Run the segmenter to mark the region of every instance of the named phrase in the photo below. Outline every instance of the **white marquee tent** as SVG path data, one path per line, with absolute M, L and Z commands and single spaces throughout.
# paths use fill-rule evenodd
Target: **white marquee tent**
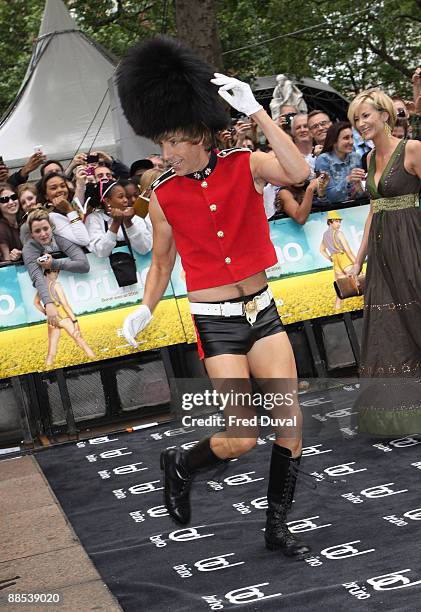
M 0 124 L 0 153 L 11 168 L 20 166 L 34 151 L 34 146 L 41 145 L 47 157 L 61 160 L 70 159 L 79 148 L 86 151 L 94 144 L 94 149 L 114 151 L 115 142 L 108 90 L 108 82 L 115 69 L 115 65 L 107 53 L 81 32 L 61 0 L 47 0 L 42 21 L 29 66 L 20 90 L 14 102 L 3 117 Z

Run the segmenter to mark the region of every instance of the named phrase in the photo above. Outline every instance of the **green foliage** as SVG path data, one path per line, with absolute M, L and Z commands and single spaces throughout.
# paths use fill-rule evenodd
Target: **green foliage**
M 43 0 L 15 0 L 11 2 L 0 0 L 0 7 L 0 111 L 3 112 L 14 99 L 24 77 L 31 54 L 33 41 L 37 36 L 44 6 Z
M 379 85 L 389 92 L 398 91 L 405 96 L 411 96 L 410 76 L 420 59 L 421 21 L 421 0 L 373 0 L 372 4 L 361 0 L 233 0 L 215 0 L 218 18 L 218 29 L 224 53 L 223 58 L 226 72 L 250 79 L 254 77 L 283 72 L 291 76 L 323 78 L 345 95 L 352 96 L 356 92 L 369 86 Z M 144 39 L 162 31 L 175 35 L 174 14 L 174 3 L 167 0 L 64 0 L 80 28 L 118 58 L 137 40 Z M 0 113 L 4 111 L 15 97 L 24 76 L 31 55 L 33 42 L 37 35 L 44 7 L 44 0 L 0 0 Z M 163 24 L 164 6 L 168 11 Z M 191 0 L 192 11 L 197 0 Z
M 66 4 L 72 9 L 72 14 L 76 19 L 79 26 L 84 33 L 99 43 L 119 59 L 127 49 L 136 42 L 161 32 L 162 25 L 163 3 L 157 0 L 122 0 L 118 1 L 112 0 L 96 0 L 92 3 L 85 0 L 67 0 Z M 171 27 L 171 23 L 167 23 L 167 27 Z
M 356 0 L 352 3 L 347 0 L 274 0 L 263 2 L 242 0 L 229 2 L 219 0 L 219 11 L 225 66 L 243 75 L 285 73 L 299 77 L 306 76 L 326 80 L 343 94 L 351 96 L 367 87 L 380 86 L 390 93 L 398 91 L 405 96 L 411 96 L 410 76 L 419 62 L 421 33 L 421 0 L 379 0 L 368 3 L 362 0 Z M 254 46 L 231 53 L 226 51 L 242 47 L 249 38 L 248 46 L 261 41 L 268 41 L 260 46 Z M 246 18 L 242 22 L 240 10 L 245 14 Z

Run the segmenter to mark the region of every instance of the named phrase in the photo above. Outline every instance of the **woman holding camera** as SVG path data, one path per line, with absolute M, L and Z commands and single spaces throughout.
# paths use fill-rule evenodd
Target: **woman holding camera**
M 44 270 L 63 270 L 78 273 L 88 273 L 90 267 L 86 255 L 80 247 L 64 237 L 53 234 L 54 227 L 47 211 L 39 207 L 29 214 L 27 224 L 31 237 L 25 244 L 22 251 L 22 256 L 33 284 L 37 291 L 44 306 L 47 317 L 47 323 L 57 328 L 59 324 L 59 313 L 52 297 L 50 296 L 44 274 Z M 51 253 L 60 251 L 68 257 L 60 259 L 53 259 Z
M 351 275 L 356 277 L 361 271 L 364 260 L 368 258 L 365 287 L 364 322 L 360 370 L 363 377 L 388 378 L 387 383 L 371 384 L 362 395 L 360 403 L 360 429 L 371 433 L 387 435 L 404 435 L 421 432 L 421 397 L 419 380 L 421 376 L 421 215 L 419 204 L 419 194 L 421 186 L 421 142 L 398 139 L 390 134 L 396 121 L 396 112 L 392 100 L 380 90 L 371 90 L 360 93 L 349 106 L 348 117 L 365 140 L 372 140 L 376 148 L 368 155 L 367 185 L 371 198 L 371 205 L 362 240 Z
M 361 166 L 361 160 L 359 155 L 353 151 L 353 145 L 354 143 L 351 124 L 347 122 L 338 122 L 331 125 L 327 132 L 322 152 L 317 158 L 315 165 L 316 174 L 321 172 L 328 173 L 330 177 L 326 190 L 326 196 L 330 203 L 334 203 L 341 202 L 359 197 L 364 195 L 364 189 L 361 181 L 365 180 L 365 173 Z
M 103 181 L 97 184 L 98 196 L 98 207 L 86 216 L 85 223 L 90 240 L 89 249 L 99 257 L 108 257 L 119 242 L 125 241 L 123 227 L 133 249 L 141 254 L 145 254 L 152 249 L 152 232 L 149 218 L 144 219 L 136 215 L 133 206 L 129 206 L 129 203 L 125 188 L 117 181 Z

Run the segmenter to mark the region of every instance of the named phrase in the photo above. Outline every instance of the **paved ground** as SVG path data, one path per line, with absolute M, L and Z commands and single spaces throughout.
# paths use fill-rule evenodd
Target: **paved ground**
M 0 608 L 10 612 L 29 612 L 33 610 L 72 612 L 104 611 L 109 612 L 121 611 L 120 607 L 102 580 L 77 538 L 35 460 L 32 456 L 0 460 Z M 16 599 L 27 593 L 27 599 L 35 598 L 37 593 L 44 600 L 40 603 L 16 603 Z M 59 594 L 59 603 L 45 603 L 46 594 Z M 14 596 L 15 603 L 10 603 Z

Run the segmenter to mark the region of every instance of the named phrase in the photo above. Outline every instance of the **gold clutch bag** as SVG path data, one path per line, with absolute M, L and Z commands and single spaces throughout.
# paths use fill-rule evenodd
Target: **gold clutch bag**
M 337 295 L 340 299 L 344 299 L 352 297 L 360 296 L 364 294 L 365 282 L 365 275 L 361 274 L 355 280 L 355 277 L 348 277 L 340 278 L 334 281 L 334 287 Z

